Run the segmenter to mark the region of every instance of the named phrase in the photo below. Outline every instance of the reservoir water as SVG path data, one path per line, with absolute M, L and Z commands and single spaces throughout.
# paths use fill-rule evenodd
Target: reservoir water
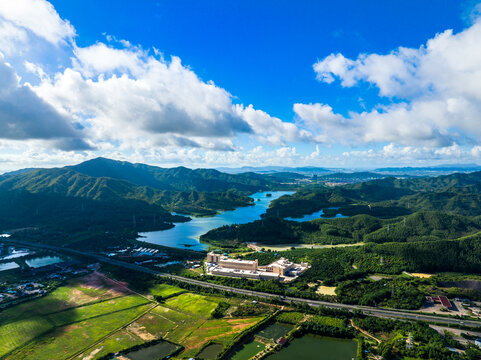
M 348 217 L 339 213 L 337 214 L 333 217 L 321 217 L 324 213 L 324 209 L 320 209 L 322 210 L 315 212 L 311 214 L 305 215 L 299 218 L 291 218 L 289 217 L 284 219 L 288 220 L 300 222 L 309 221 L 321 218 L 326 219 L 340 218 L 344 218 Z M 338 208 L 330 207 L 332 208 L 327 208 L 330 209 L 336 209 Z
M 267 357 L 268 360 L 289 360 L 293 359 L 300 360 L 308 360 L 312 359 L 321 360 L 352 360 L 356 358 L 357 344 L 354 340 L 331 338 L 308 334 L 300 338 L 295 339 L 285 348 L 279 352 Z
M 259 220 L 261 215 L 264 214 L 271 201 L 276 199 L 283 195 L 291 194 L 294 192 L 286 191 L 276 191 L 274 192 L 261 192 L 250 195 L 254 200 L 255 205 L 251 206 L 237 208 L 236 210 L 223 212 L 212 217 L 193 217 L 191 221 L 184 223 L 177 223 L 175 227 L 167 230 L 152 232 L 140 233 L 141 238 L 137 239 L 146 242 L 170 247 L 200 251 L 206 250 L 209 246 L 199 242 L 199 237 L 210 230 L 224 225 L 241 224 Z M 266 195 L 271 193 L 271 197 Z

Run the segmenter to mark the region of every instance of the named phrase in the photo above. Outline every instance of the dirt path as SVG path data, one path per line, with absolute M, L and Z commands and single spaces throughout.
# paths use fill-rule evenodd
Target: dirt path
M 352 319 L 350 321 L 351 324 L 354 328 L 362 333 L 367 336 L 379 343 L 380 345 L 381 341 L 381 340 L 375 337 L 368 332 L 362 329 L 355 325 Z

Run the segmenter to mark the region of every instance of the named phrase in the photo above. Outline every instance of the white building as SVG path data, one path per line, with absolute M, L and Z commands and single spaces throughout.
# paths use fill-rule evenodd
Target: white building
M 294 279 L 308 269 L 309 265 L 306 263 L 296 264 L 284 258 L 282 258 L 266 266 L 258 266 L 258 260 L 248 260 L 234 259 L 212 252 L 207 254 L 206 269 L 208 274 L 213 275 L 248 278 L 262 280 L 271 279 L 275 279 L 283 281 L 288 281 Z

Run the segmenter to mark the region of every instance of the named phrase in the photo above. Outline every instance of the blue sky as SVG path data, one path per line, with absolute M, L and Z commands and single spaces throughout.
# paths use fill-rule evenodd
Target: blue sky
M 476 85 L 481 74 L 481 23 L 478 15 L 481 8 L 476 1 L 296 1 L 125 1 L 7 0 L 0 4 L 0 79 L 11 92 L 0 95 L 0 170 L 29 166 L 57 166 L 102 156 L 169 166 L 182 165 L 192 167 L 286 165 L 313 165 L 331 167 L 367 168 L 389 165 L 416 165 L 481 162 L 480 132 L 481 88 Z
M 336 107 L 337 111 L 344 114 L 350 110 L 361 110 L 357 98 L 362 97 L 368 103 L 377 103 L 376 91 L 363 86 L 345 90 L 338 84 L 328 85 L 316 81 L 311 64 L 332 53 L 341 53 L 348 57 L 356 57 L 361 53 L 386 53 L 399 46 L 417 47 L 445 29 L 462 30 L 466 25 L 463 18 L 468 8 L 473 5 L 469 2 L 439 0 L 435 4 L 431 1 L 296 1 L 294 6 L 292 1 L 184 1 L 120 1 L 116 2 L 95 0 L 75 1 L 50 1 L 62 16 L 70 20 L 77 30 L 79 46 L 88 46 L 102 39 L 103 32 L 148 48 L 155 47 L 168 56 L 177 55 L 204 80 L 212 80 L 238 98 L 238 102 L 252 104 L 274 116 L 287 120 L 293 118 L 292 103 L 324 101 Z

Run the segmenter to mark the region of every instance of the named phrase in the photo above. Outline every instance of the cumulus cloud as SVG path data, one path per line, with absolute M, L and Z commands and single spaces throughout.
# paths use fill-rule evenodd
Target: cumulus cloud
M 86 149 L 91 147 L 82 139 L 81 131 L 75 128 L 69 120 L 69 119 L 61 115 L 50 105 L 37 96 L 35 92 L 27 85 L 20 84 L 17 76 L 13 68 L 3 61 L 0 61 L 0 83 L 2 86 L 0 89 L 0 138 L 16 140 L 42 139 L 47 140 L 56 140 L 56 147 L 67 149 Z
M 360 54 L 356 60 L 349 59 L 340 54 L 332 54 L 314 64 L 314 69 L 320 82 L 331 83 L 339 79 L 343 87 L 351 87 L 365 82 L 377 88 L 380 96 L 396 99 L 390 105 L 377 105 L 372 110 L 360 113 L 352 112 L 346 117 L 334 113 L 327 104 L 295 104 L 294 110 L 301 120 L 312 126 L 316 124 L 316 129 L 327 142 L 330 138 L 334 142 L 345 140 L 359 144 L 383 142 L 392 142 L 405 145 L 424 145 L 438 147 L 450 146 L 454 143 L 471 144 L 481 140 L 481 128 L 478 123 L 481 118 L 481 22 L 479 18 L 472 26 L 456 34 L 449 29 L 439 34 L 417 49 L 400 47 L 387 54 Z
M 14 30 L 14 28 L 26 30 L 51 43 L 57 45 L 65 42 L 71 39 L 75 36 L 75 30 L 69 22 L 61 19 L 52 4 L 44 0 L 2 0 L 0 3 L 0 16 L 3 24 L 0 29 L 4 31 L 8 30 L 10 35 L 16 33 L 15 37 L 19 40 L 19 34 L 18 30 Z M 25 39 L 23 35 L 20 35 L 22 39 Z
M 278 118 L 272 116 L 261 110 L 257 110 L 251 105 L 245 107 L 242 105 L 236 105 L 235 109 L 237 114 L 247 122 L 259 140 L 267 144 L 276 146 L 283 145 L 287 142 L 306 141 L 312 140 L 312 136 L 308 131 L 300 129 L 296 124 L 292 123 L 284 122 Z

